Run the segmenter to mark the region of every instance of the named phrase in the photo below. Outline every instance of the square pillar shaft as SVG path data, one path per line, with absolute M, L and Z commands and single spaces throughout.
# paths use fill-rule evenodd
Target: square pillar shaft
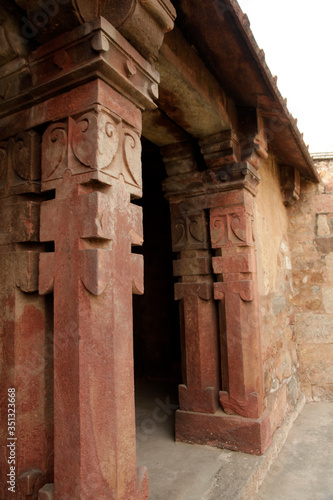
M 0 303 L 1 346 L 0 377 L 1 420 L 0 431 L 1 452 L 0 457 L 0 498 L 8 498 L 12 495 L 19 499 L 31 498 L 46 481 L 53 479 L 52 460 L 53 421 L 51 412 L 47 411 L 47 403 L 51 401 L 53 380 L 52 367 L 52 333 L 47 314 L 48 307 L 44 297 L 38 296 L 38 259 L 43 247 L 39 242 L 39 223 L 41 198 L 40 191 L 40 135 L 33 130 L 27 130 L 0 143 Z M 6 132 L 11 135 L 11 129 Z
M 142 211 L 130 201 L 142 196 L 141 163 L 141 111 L 156 108 L 153 100 L 158 94 L 159 74 L 104 18 L 98 18 L 41 46 L 29 56 L 30 85 L 25 95 L 12 95 L 9 102 L 0 107 L 0 139 L 6 139 L 5 125 L 10 117 L 12 136 L 37 126 L 42 135 L 41 170 L 42 203 L 36 224 L 31 226 L 28 218 L 22 223 L 29 235 L 40 232 L 41 243 L 38 274 L 38 256 L 35 260 L 34 290 L 39 290 L 41 303 L 50 301 L 43 296 L 53 293 L 54 309 L 53 356 L 54 379 L 54 488 L 50 476 L 40 485 L 40 496 L 65 500 L 97 498 L 101 499 L 140 500 L 148 497 L 148 476 L 145 467 L 137 469 L 136 462 L 132 321 L 132 293 L 143 293 L 143 262 L 141 256 L 131 253 L 131 246 L 142 244 Z M 24 320 L 38 325 L 37 337 L 43 327 L 33 308 L 26 308 Z M 45 460 L 49 456 L 40 449 L 39 454 Z M 16 73 L 5 78 L 17 78 Z

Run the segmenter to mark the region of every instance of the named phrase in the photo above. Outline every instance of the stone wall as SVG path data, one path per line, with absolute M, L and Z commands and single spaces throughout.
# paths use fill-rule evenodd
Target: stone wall
M 302 180 L 300 200 L 288 209 L 289 215 L 289 240 L 292 251 L 293 275 L 296 332 L 300 365 L 299 369 L 301 388 L 308 400 L 316 401 L 327 400 L 332 400 L 333 396 L 333 160 L 321 159 L 315 162 L 323 181 L 318 185 Z
M 256 205 L 255 226 L 255 236 L 258 243 L 257 259 L 258 269 L 259 302 L 262 336 L 262 349 L 264 364 L 264 376 L 266 405 L 271 411 L 271 426 L 273 431 L 280 425 L 289 409 L 295 405 L 298 396 L 297 361 L 296 345 L 294 327 L 292 269 L 288 238 L 288 220 L 287 211 L 283 202 L 280 185 L 279 171 L 274 159 L 270 156 L 260 169 L 261 181 L 258 192 Z

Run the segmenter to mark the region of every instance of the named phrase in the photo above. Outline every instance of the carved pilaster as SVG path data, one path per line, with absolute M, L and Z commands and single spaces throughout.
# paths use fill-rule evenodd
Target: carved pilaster
M 252 418 L 259 418 L 263 411 L 262 365 L 260 342 L 260 330 L 258 312 L 256 261 L 252 228 L 253 224 L 253 218 L 252 195 L 244 190 L 234 191 L 233 200 L 228 199 L 225 204 L 221 203 L 221 207 L 212 208 L 210 212 L 210 227 L 212 247 L 216 250 L 216 255 L 213 259 L 213 268 L 218 280 L 214 286 L 216 299 L 221 301 L 220 310 L 226 319 L 221 326 L 221 337 L 222 349 L 224 353 L 222 369 L 223 378 L 222 382 L 224 391 L 220 392 L 220 401 L 225 412 L 237 414 Z
M 180 312 L 183 343 L 183 369 L 184 383 L 179 386 L 179 403 L 182 410 L 213 413 L 218 409 L 218 393 L 220 385 L 219 368 L 219 354 L 217 328 L 217 313 L 213 295 L 213 281 L 208 226 L 207 211 L 189 206 L 184 198 L 178 196 L 179 183 L 187 179 L 192 175 L 199 174 L 197 161 L 191 144 L 184 143 L 162 148 L 162 154 L 169 177 L 165 183 L 166 195 L 170 201 L 172 248 L 177 254 L 173 269 L 178 281 L 175 285 L 175 299 L 180 301 Z
M 1 408 L 8 409 L 8 389 L 15 388 L 15 419 L 9 431 L 8 427 L 7 410 L 2 412 L 0 431 L 1 452 L 0 456 L 1 486 L 1 499 L 9 496 L 7 479 L 10 469 L 8 461 L 8 438 L 15 438 L 17 444 L 15 452 L 15 498 L 21 499 L 32 498 L 48 479 L 52 479 L 51 463 L 47 461 L 52 452 L 52 412 L 48 404 L 52 396 L 52 363 L 50 357 L 52 350 L 52 334 L 48 331 L 45 299 L 38 296 L 38 263 L 39 253 L 43 248 L 39 241 L 39 224 L 41 197 L 36 195 L 40 190 L 40 137 L 37 132 L 30 130 L 4 141 L 0 145 L 0 264 L 1 272 L 0 285 L 1 358 L 0 368 Z
M 175 286 L 176 296 L 181 302 L 181 318 L 185 334 L 184 363 L 189 382 L 180 387 L 180 409 L 176 413 L 176 439 L 183 442 L 207 444 L 261 455 L 271 443 L 270 420 L 268 414 L 263 414 L 263 366 L 261 355 L 255 249 L 253 235 L 253 201 L 260 178 L 256 168 L 248 161 L 240 162 L 241 148 L 234 133 L 229 131 L 202 139 L 199 143 L 207 168 L 199 161 L 195 162 L 188 152 L 188 148 L 178 145 L 177 155 L 174 148 L 162 150 L 162 155 L 173 160 L 166 163 L 167 170 L 174 165 L 173 175 L 165 181 L 166 196 L 170 202 L 172 223 L 173 249 L 179 253 L 174 265 L 174 273 L 180 281 Z M 219 386 L 219 400 L 225 412 L 219 411 L 216 404 L 216 390 Z M 208 372 L 211 378 L 210 386 L 204 377 Z M 180 169 L 182 154 L 184 158 L 184 170 Z
M 211 151 L 206 148 L 207 140 L 201 140 L 201 150 L 208 168 L 207 178 L 217 186 L 220 179 L 221 194 L 210 202 L 210 231 L 211 245 L 215 252 L 213 259 L 213 268 L 218 282 L 214 284 L 214 296 L 220 303 L 220 335 L 222 358 L 222 380 L 223 390 L 220 394 L 220 401 L 225 412 L 238 414 L 251 418 L 261 417 L 263 410 L 263 381 L 258 308 L 256 265 L 253 232 L 253 197 L 260 179 L 256 171 L 258 165 L 254 162 L 227 163 L 223 153 L 220 162 L 217 154 L 212 165 Z M 253 161 L 252 155 L 248 160 Z M 218 150 L 217 146 L 213 149 Z

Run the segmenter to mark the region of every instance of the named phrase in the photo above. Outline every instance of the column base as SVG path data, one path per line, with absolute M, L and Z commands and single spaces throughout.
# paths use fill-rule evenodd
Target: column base
M 267 411 L 260 419 L 253 419 L 244 417 L 237 415 L 228 415 L 219 408 L 215 414 L 208 414 L 177 410 L 176 413 L 176 441 L 194 444 L 202 444 L 220 448 L 224 448 L 256 455 L 262 455 L 271 444 L 271 437 L 270 419 Z

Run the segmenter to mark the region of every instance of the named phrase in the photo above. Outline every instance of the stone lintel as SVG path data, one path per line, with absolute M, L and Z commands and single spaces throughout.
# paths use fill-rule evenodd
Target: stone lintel
M 0 105 L 0 117 L 12 114 L 19 110 L 24 102 L 24 107 L 45 101 L 60 92 L 67 91 L 98 77 L 141 109 L 155 109 L 154 99 L 158 97 L 159 74 L 127 41 L 109 22 L 102 18 L 98 18 L 90 23 L 85 24 L 46 43 L 30 54 L 26 64 L 19 70 L 14 66 L 11 74 L 7 66 L 0 71 L 0 87 L 6 85 L 9 89 L 6 98 Z M 32 82 L 27 81 L 27 69 Z M 19 77 L 20 85 L 16 83 Z M 28 84 L 23 86 L 24 81 Z
M 173 28 L 176 12 L 170 0 L 106 0 L 61 0 L 42 3 L 38 0 L 15 0 L 22 9 L 26 10 L 28 19 L 24 18 L 22 29 L 22 34 L 28 39 L 33 38 L 42 43 L 69 30 L 73 27 L 90 22 L 99 16 L 103 17 L 119 30 L 143 56 L 149 60 L 157 58 L 159 48 L 163 42 L 164 34 Z
M 187 41 L 176 27 L 172 32 L 166 35 L 156 65 L 161 76 L 160 93 L 158 104 L 160 109 L 189 134 L 197 139 L 229 129 L 234 122 L 236 113 L 232 102 L 227 96 L 220 85 L 209 71 L 196 51 Z

